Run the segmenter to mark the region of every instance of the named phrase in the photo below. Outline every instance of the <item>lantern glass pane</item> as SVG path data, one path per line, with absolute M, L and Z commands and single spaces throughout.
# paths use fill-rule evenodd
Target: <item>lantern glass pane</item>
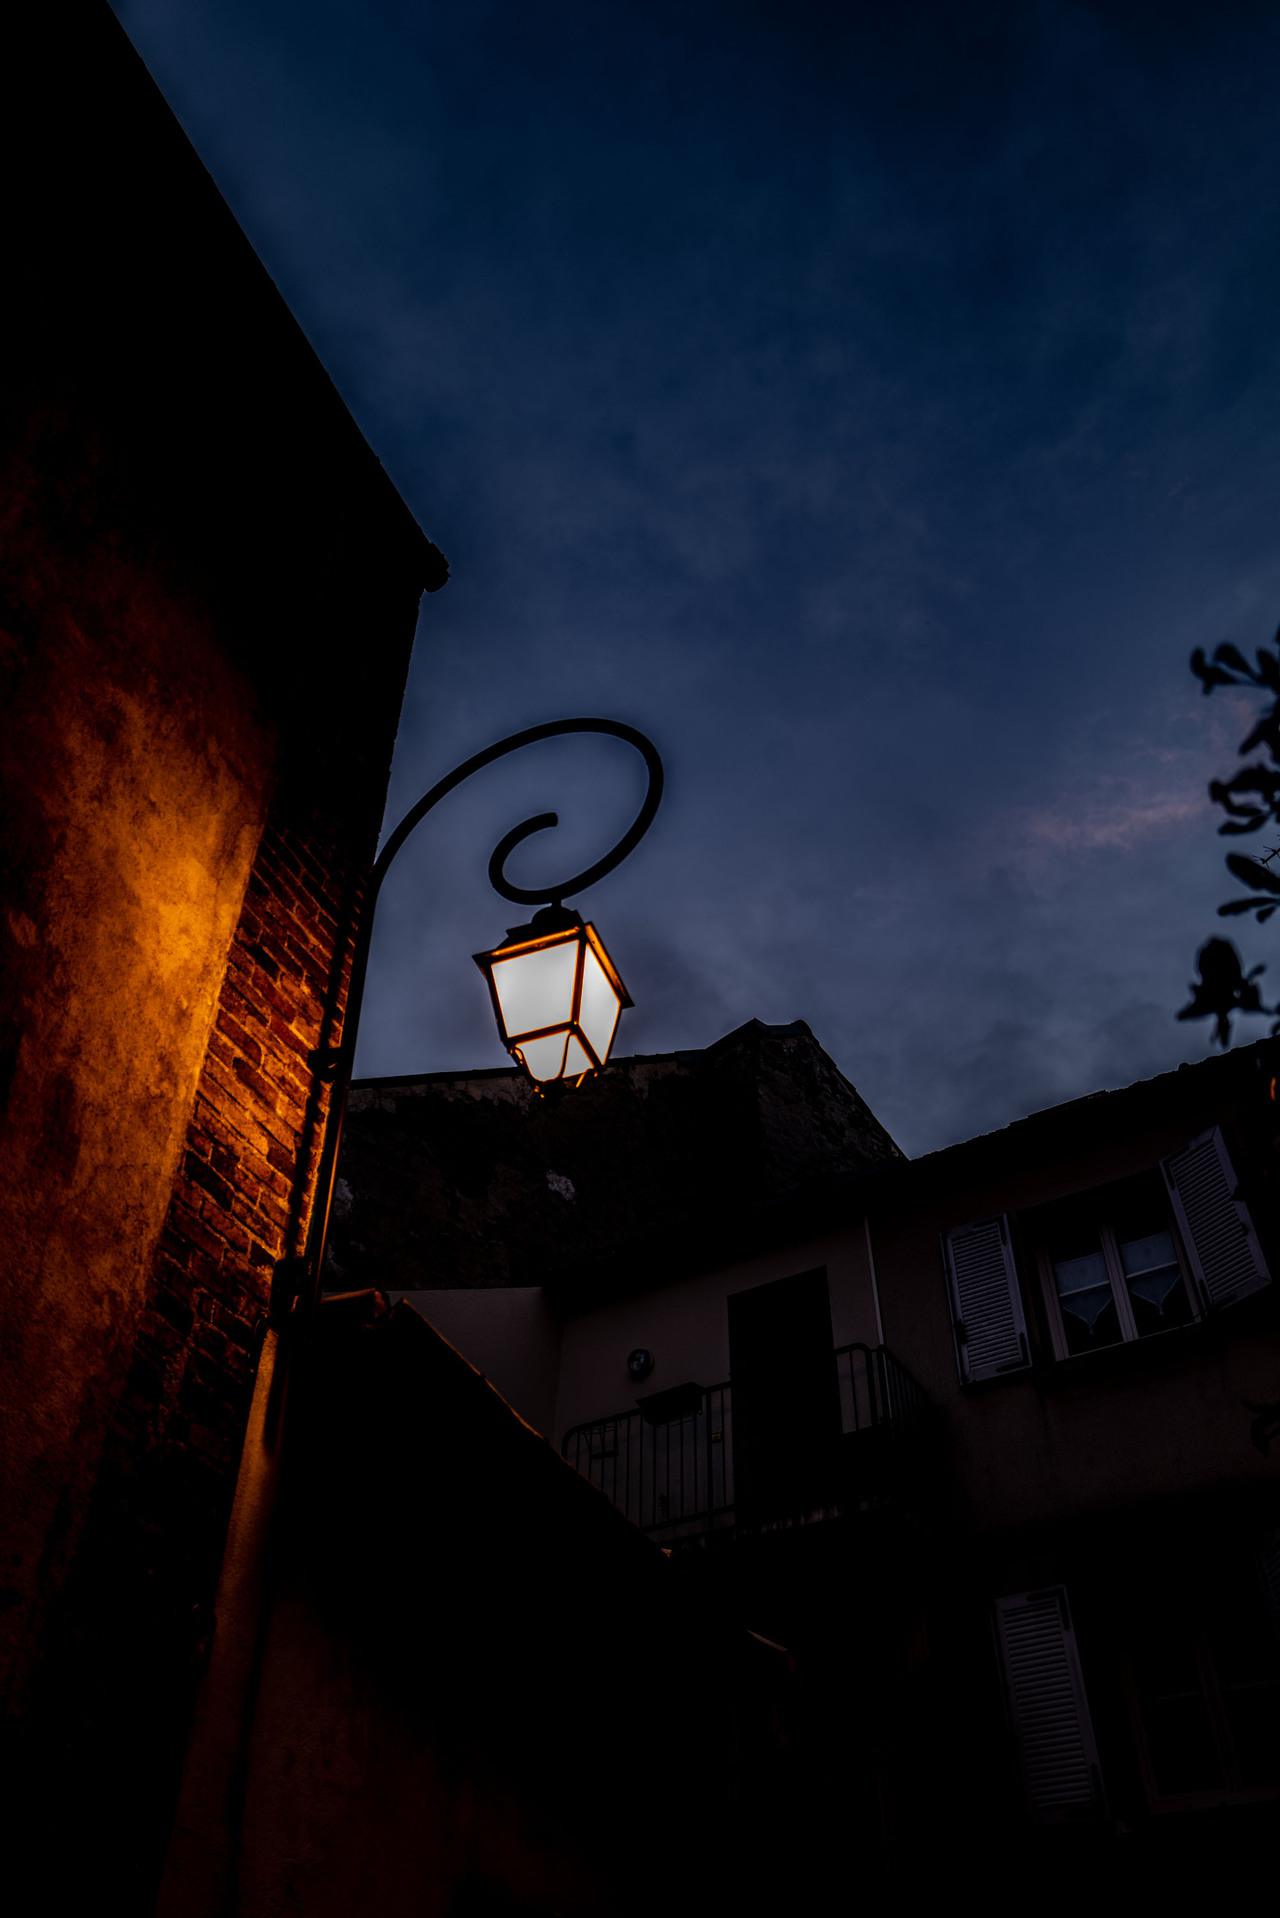
M 594 1064 L 576 1035 L 570 1035 L 566 1049 L 564 1063 L 564 1076 L 570 1078 L 595 1069 Z
M 602 1064 L 606 1062 L 613 1040 L 621 1009 L 619 997 L 592 947 L 588 944 L 585 952 L 581 996 L 578 1023 Z
M 536 1081 L 545 1083 L 563 1076 L 567 1034 L 562 1031 L 536 1039 L 526 1041 L 518 1047 L 518 1053 L 531 1077 Z
M 492 977 L 507 1040 L 519 1039 L 521 1035 L 567 1023 L 572 1017 L 578 946 L 577 936 L 547 947 L 519 953 L 508 959 L 496 955 L 492 961 Z

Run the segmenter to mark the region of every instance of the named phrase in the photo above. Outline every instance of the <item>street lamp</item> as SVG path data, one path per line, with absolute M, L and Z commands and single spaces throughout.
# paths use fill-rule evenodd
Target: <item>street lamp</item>
M 558 825 L 556 813 L 537 814 L 506 833 L 490 857 L 488 876 L 497 893 L 517 904 L 542 906 L 528 925 L 511 930 L 500 947 L 474 957 L 487 979 L 502 1042 L 539 1091 L 554 1084 L 578 1084 L 607 1063 L 622 1010 L 633 1004 L 595 928 L 563 903 L 567 894 L 583 891 L 622 863 L 649 828 L 662 797 L 663 769 L 657 750 L 645 735 L 622 722 L 596 718 L 555 720 L 514 734 L 469 758 L 424 794 L 390 834 L 368 875 L 354 948 L 341 1045 L 315 1055 L 316 1073 L 333 1085 L 317 1171 L 316 1196 L 303 1259 L 281 1261 L 273 1290 L 272 1317 L 278 1323 L 299 1299 L 312 1301 L 319 1295 L 337 1165 L 377 901 L 389 866 L 409 836 L 433 808 L 471 775 L 504 756 L 545 739 L 583 733 L 615 736 L 637 749 L 645 761 L 649 781 L 641 807 L 628 830 L 604 857 L 557 886 L 533 889 L 516 886 L 506 878 L 505 864 L 515 847 L 536 832 Z
M 509 1052 L 537 1086 L 566 1081 L 577 1083 L 606 1064 L 622 1010 L 633 1004 L 594 926 L 563 907 L 549 906 L 540 911 L 529 925 L 511 930 L 501 947 L 474 957 L 487 979 L 501 1036 Z

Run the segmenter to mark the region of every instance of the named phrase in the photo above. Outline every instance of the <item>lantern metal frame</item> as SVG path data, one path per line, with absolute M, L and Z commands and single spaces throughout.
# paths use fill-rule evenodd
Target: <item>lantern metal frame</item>
M 551 905 L 539 912 L 527 926 L 510 929 L 503 945 L 472 957 L 485 977 L 503 1043 L 540 1091 L 547 1085 L 572 1077 L 576 1084 L 590 1072 L 604 1069 L 622 1013 L 634 1004 L 594 925 L 562 906 Z M 494 965 L 573 941 L 578 946 L 568 1016 L 545 1026 L 511 1033 L 494 977 Z M 618 1012 L 603 1057 L 583 1025 L 580 1018 L 586 955 L 589 946 L 618 1000 Z M 555 1081 L 539 1082 L 519 1051 L 523 1044 L 558 1035 L 562 1031 L 579 1042 L 591 1062 L 584 1073 L 559 1075 Z
M 655 745 L 643 733 L 621 721 L 586 717 L 556 720 L 522 730 L 471 756 L 429 789 L 404 816 L 382 846 L 365 879 L 354 944 L 341 1043 L 311 1055 L 316 1077 L 332 1085 L 317 1170 L 316 1194 L 303 1256 L 280 1262 L 273 1282 L 271 1316 L 278 1324 L 299 1304 L 310 1304 L 319 1299 L 343 1127 L 353 1067 L 377 901 L 388 870 L 409 836 L 436 806 L 468 778 L 503 757 L 546 739 L 594 733 L 620 739 L 641 753 L 649 777 L 644 798 L 629 828 L 602 858 L 557 885 L 539 888 L 520 887 L 506 878 L 505 865 L 514 849 L 535 833 L 559 825 L 557 813 L 541 813 L 522 822 L 502 837 L 489 859 L 488 877 L 496 892 L 513 903 L 539 905 L 566 921 L 565 895 L 587 889 L 616 868 L 636 847 L 654 820 L 664 789 L 664 770 Z M 614 979 L 617 971 L 603 954 Z

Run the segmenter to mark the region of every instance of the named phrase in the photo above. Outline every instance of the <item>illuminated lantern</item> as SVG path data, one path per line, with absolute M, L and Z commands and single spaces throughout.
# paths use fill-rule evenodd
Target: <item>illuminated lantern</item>
M 538 1087 L 559 1082 L 579 1083 L 584 1076 L 603 1067 L 609 1056 L 621 1011 L 633 1004 L 593 925 L 564 907 L 550 906 L 539 911 L 529 925 L 511 930 L 503 946 L 474 957 L 488 982 L 503 1044 Z

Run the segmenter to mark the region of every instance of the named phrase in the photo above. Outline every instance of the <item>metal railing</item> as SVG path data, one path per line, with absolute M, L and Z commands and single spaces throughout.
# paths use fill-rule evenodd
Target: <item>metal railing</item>
M 564 1436 L 562 1455 L 639 1528 L 671 1541 L 738 1526 L 735 1494 L 732 1381 L 677 1398 L 677 1409 L 641 1406 L 576 1426 Z M 894 1494 L 917 1451 L 929 1405 L 916 1381 L 886 1348 L 854 1343 L 833 1352 L 839 1403 L 839 1431 L 826 1457 L 814 1460 L 815 1479 L 807 1482 L 807 1503 L 813 1503 L 813 1484 L 823 1485 L 822 1503 L 840 1507 L 879 1501 Z M 806 1504 L 806 1491 L 797 1485 L 796 1508 Z

